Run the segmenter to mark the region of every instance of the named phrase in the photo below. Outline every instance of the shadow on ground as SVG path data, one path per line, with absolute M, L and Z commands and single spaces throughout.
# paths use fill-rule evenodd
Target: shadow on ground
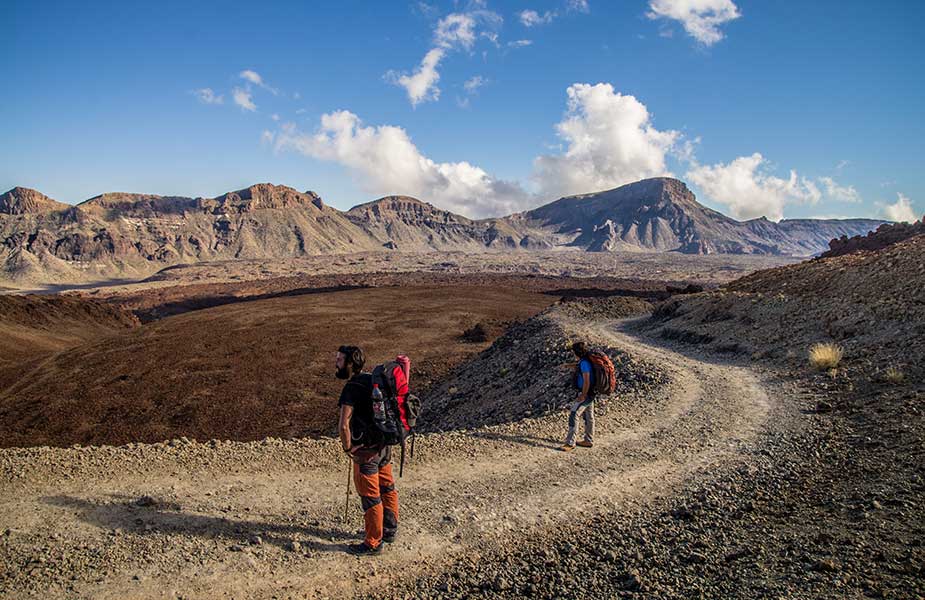
M 106 530 L 120 529 L 138 535 L 176 534 L 192 536 L 210 540 L 223 540 L 228 542 L 232 551 L 256 543 L 273 545 L 285 550 L 293 550 L 293 542 L 298 542 L 300 549 L 316 552 L 345 552 L 347 541 L 353 540 L 353 535 L 341 529 L 323 527 L 315 520 L 306 525 L 294 525 L 271 523 L 255 520 L 240 520 L 223 517 L 215 517 L 185 512 L 179 504 L 147 497 L 137 498 L 120 495 L 111 495 L 109 501 L 95 501 L 69 496 L 60 495 L 41 498 L 44 503 L 74 511 L 81 521 Z

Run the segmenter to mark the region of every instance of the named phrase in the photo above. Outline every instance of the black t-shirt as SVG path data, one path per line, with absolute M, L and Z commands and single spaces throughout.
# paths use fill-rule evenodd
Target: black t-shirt
M 337 405 L 354 407 L 350 423 L 352 443 L 355 445 L 372 446 L 379 444 L 381 440 L 380 434 L 374 423 L 372 407 L 372 375 L 368 373 L 361 373 L 352 377 L 344 386 Z

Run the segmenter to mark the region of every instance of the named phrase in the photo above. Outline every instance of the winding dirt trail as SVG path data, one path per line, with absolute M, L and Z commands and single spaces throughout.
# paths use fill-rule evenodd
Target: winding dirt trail
M 752 370 L 683 355 L 630 333 L 632 321 L 583 324 L 559 316 L 564 329 L 624 350 L 635 357 L 657 363 L 670 377 L 654 398 L 641 394 L 630 402 L 638 411 L 610 411 L 598 418 L 595 448 L 565 453 L 555 451 L 564 432 L 565 413 L 470 431 L 419 436 L 416 457 L 398 484 L 402 511 L 400 538 L 375 559 L 350 557 L 343 551 L 362 525 L 357 498 L 351 495 L 349 523 L 342 523 L 347 465 L 334 440 L 269 440 L 251 443 L 177 443 L 104 448 L 2 450 L 0 454 L 0 594 L 5 598 L 55 597 L 130 598 L 268 598 L 341 597 L 373 591 L 402 564 L 419 563 L 432 569 L 455 557 L 483 552 L 583 516 L 642 505 L 734 457 L 762 429 L 773 399 Z

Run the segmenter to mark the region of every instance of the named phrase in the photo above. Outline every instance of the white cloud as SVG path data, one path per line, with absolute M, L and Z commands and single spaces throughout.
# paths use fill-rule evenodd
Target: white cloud
M 417 106 L 421 102 L 438 100 L 440 95 L 440 90 L 437 84 L 440 78 L 437 68 L 445 54 L 445 50 L 441 48 L 433 48 L 426 54 L 418 68 L 412 75 L 400 74 L 393 71 L 388 72 L 385 77 L 388 82 L 404 87 L 413 106 Z
M 819 180 L 824 186 L 827 196 L 838 201 L 853 203 L 860 203 L 862 200 L 856 189 L 852 186 L 842 186 L 835 181 L 830 177 L 820 177 Z
M 347 110 L 322 115 L 320 127 L 313 133 L 300 132 L 292 123 L 283 125 L 277 134 L 276 147 L 281 150 L 294 150 L 312 158 L 335 162 L 347 168 L 368 192 L 375 195 L 400 194 L 411 195 L 451 211 L 474 217 L 494 216 L 518 211 L 530 206 L 535 199 L 518 184 L 496 179 L 482 169 L 467 162 L 438 163 L 423 155 L 403 128 L 388 125 L 378 126 L 364 126 L 358 116 Z
M 278 90 L 266 84 L 261 75 L 255 71 L 248 69 L 240 72 L 239 77 L 250 83 L 258 86 L 269 91 L 274 95 L 278 95 Z
M 261 76 L 256 72 L 252 70 L 245 70 L 239 73 L 240 77 L 250 82 L 259 86 L 263 86 L 263 81 Z
M 533 44 L 533 41 L 528 39 L 523 39 L 519 40 L 515 40 L 507 43 L 508 47 L 516 48 L 520 48 L 529 46 Z
M 837 163 L 837 164 L 835 168 L 836 171 L 840 171 L 851 163 L 851 161 L 847 160 L 842 160 Z
M 440 20 L 434 33 L 434 41 L 436 46 L 447 49 L 462 47 L 470 51 L 476 40 L 476 19 L 472 14 L 460 13 L 453 13 Z
M 280 116 L 279 115 L 274 113 L 274 114 L 271 115 L 271 120 L 279 122 L 278 121 L 280 120 Z
M 556 13 L 551 11 L 546 11 L 542 16 L 536 10 L 524 10 L 518 14 L 519 19 L 522 24 L 527 27 L 533 27 L 550 23 L 556 18 Z
M 786 205 L 796 203 L 816 204 L 821 197 L 821 192 L 812 181 L 800 177 L 792 169 L 787 180 L 770 175 L 767 171 L 767 161 L 759 152 L 748 156 L 739 157 L 727 164 L 695 166 L 685 174 L 688 180 L 702 189 L 708 197 L 728 207 L 731 215 L 739 219 L 750 219 L 763 216 L 778 222 L 783 216 L 783 210 Z
M 898 198 L 896 203 L 890 204 L 880 204 L 883 216 L 890 221 L 903 222 L 913 222 L 918 220 L 919 218 L 912 206 L 911 201 L 908 197 L 901 193 L 897 193 Z
M 274 132 L 268 130 L 264 130 L 261 135 L 260 142 L 261 140 L 261 145 L 268 145 L 273 143 L 275 136 Z
M 197 97 L 199 101 L 205 104 L 224 104 L 224 99 L 222 95 L 216 95 L 211 88 L 202 88 L 193 91 L 192 93 Z
M 651 117 L 645 105 L 632 96 L 619 94 L 610 84 L 600 83 L 596 85 L 574 84 L 568 88 L 568 110 L 564 118 L 556 127 L 558 135 L 568 146 L 563 154 L 540 156 L 534 161 L 534 178 L 545 197 L 584 193 L 608 189 L 645 178 L 669 174 L 665 161 L 666 156 L 682 135 L 674 130 L 660 131 L 651 124 Z
M 497 13 L 482 9 L 482 3 L 476 3 L 472 12 L 453 13 L 439 20 L 433 34 L 434 47 L 427 52 L 416 70 L 411 74 L 389 70 L 384 77 L 386 81 L 404 88 L 412 105 L 416 106 L 422 102 L 439 100 L 440 90 L 437 84 L 440 78 L 438 67 L 449 52 L 456 50 L 471 51 L 479 37 L 486 38 L 496 44 L 498 37 L 494 30 L 498 28 L 503 20 Z
M 544 11 L 541 15 L 537 10 L 527 9 L 517 13 L 517 17 L 525 27 L 535 27 L 548 24 L 562 15 L 558 10 L 548 11 Z M 587 0 L 566 0 L 565 5 L 565 14 L 578 12 L 587 14 L 591 11 Z
M 254 112 L 257 107 L 252 99 L 252 95 L 250 91 L 242 88 L 235 87 L 232 91 L 233 102 L 244 110 Z
M 741 16 L 736 5 L 730 0 L 650 0 L 647 16 L 653 20 L 662 18 L 675 20 L 681 22 L 687 33 L 706 46 L 711 46 L 725 37 L 719 27 Z

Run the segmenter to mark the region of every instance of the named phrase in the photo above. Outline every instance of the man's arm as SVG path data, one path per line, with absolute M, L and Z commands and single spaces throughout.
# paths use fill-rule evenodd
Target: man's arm
M 348 405 L 342 405 L 340 410 L 339 427 L 339 436 L 344 452 L 350 452 L 351 448 L 351 437 L 350 422 L 353 410 L 353 407 Z
M 583 380 L 582 385 L 582 389 L 578 397 L 578 402 L 584 402 L 587 398 L 589 392 L 590 386 L 590 373 L 586 372 L 582 372 L 582 376 Z

